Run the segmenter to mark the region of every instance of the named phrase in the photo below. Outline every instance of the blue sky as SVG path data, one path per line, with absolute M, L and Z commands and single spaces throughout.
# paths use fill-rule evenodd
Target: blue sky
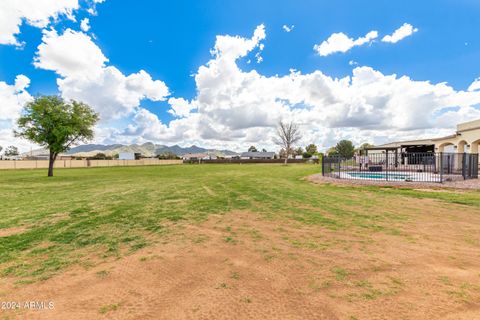
M 168 131 L 170 122 L 178 118 L 170 112 L 169 97 L 181 98 L 199 105 L 197 113 L 209 108 L 197 97 L 202 88 L 195 78 L 201 66 L 213 59 L 210 51 L 215 45 L 216 35 L 230 35 L 250 39 L 258 25 L 264 25 L 266 37 L 260 41 L 264 47 L 261 51 L 262 63 L 255 63 L 255 49 L 234 61 L 243 74 L 253 71 L 264 77 L 289 76 L 292 68 L 306 75 L 319 71 L 332 79 L 350 77 L 356 67 L 367 67 L 384 75 L 408 76 L 414 82 L 428 81 L 432 84 L 446 83 L 455 92 L 466 91 L 480 74 L 480 42 L 477 34 L 480 29 L 480 2 L 471 0 L 403 1 L 251 1 L 143 1 L 107 0 L 96 5 L 96 14 L 92 14 L 93 1 L 82 1 L 72 11 L 75 21 L 60 14 L 57 19 L 48 18 L 50 22 L 44 27 L 32 26 L 25 18 L 20 25 L 20 32 L 14 36 L 24 45 L 0 44 L 0 80 L 12 86 L 17 75 L 24 75 L 30 79 L 28 94 L 66 94 L 59 87 L 57 79 L 62 78 L 61 71 L 33 65 L 44 30 L 55 30 L 59 36 L 68 29 L 79 32 L 82 19 L 89 18 L 90 29 L 84 32 L 108 60 L 106 66 L 113 66 L 126 76 L 145 70 L 153 80 L 162 81 L 168 88 L 170 94 L 163 99 L 144 99 L 120 117 L 103 122 L 99 127 L 115 129 L 115 136 L 124 134 L 128 125 L 140 129 L 134 121 L 141 107 L 159 119 L 153 122 L 168 127 L 158 131 L 155 135 L 132 129 L 129 142 L 152 140 L 161 143 L 200 143 L 222 146 L 222 139 L 209 140 L 207 133 L 192 134 L 185 136 L 165 132 L 165 140 L 159 132 Z M 355 40 L 373 30 L 378 32 L 377 38 L 363 45 L 354 47 L 347 51 L 321 56 L 312 47 L 327 40 L 332 34 L 340 32 Z M 409 127 L 399 127 L 396 133 L 389 133 L 388 137 L 419 135 L 436 134 L 451 127 L 440 119 L 438 127 L 435 122 Z M 344 126 L 345 136 L 354 139 L 374 139 L 382 135 L 371 130 L 383 130 L 381 122 L 376 128 L 351 125 L 353 120 Z M 330 136 L 314 142 L 321 145 L 331 143 L 343 134 L 336 132 L 339 121 L 333 121 L 307 137 Z M 228 127 L 232 120 L 220 121 L 219 126 L 227 126 L 231 137 L 223 142 L 227 146 L 240 146 L 251 142 L 248 132 L 235 133 L 235 126 Z M 381 42 L 383 36 L 391 34 L 405 23 L 419 30 L 395 43 Z M 450 111 L 457 105 L 443 105 L 425 110 L 437 115 Z M 476 96 L 469 97 L 471 110 L 478 110 Z M 290 98 L 289 112 L 299 105 Z M 355 130 L 369 130 L 367 135 L 351 133 Z M 294 26 L 289 33 L 283 29 L 283 25 Z M 115 138 L 103 136 L 105 142 L 112 142 Z M 215 114 L 207 114 L 210 118 L 219 120 Z M 328 110 L 335 107 L 331 105 L 321 105 Z M 271 127 L 271 121 L 266 121 L 265 128 Z M 236 136 L 240 137 L 236 145 L 233 141 Z M 465 114 L 454 119 L 465 119 Z M 304 98 L 299 104 L 308 104 Z M 319 121 L 313 116 L 311 121 Z

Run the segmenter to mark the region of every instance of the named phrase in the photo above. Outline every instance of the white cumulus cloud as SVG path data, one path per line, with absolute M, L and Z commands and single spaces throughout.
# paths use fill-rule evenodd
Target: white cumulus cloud
M 62 35 L 53 30 L 44 31 L 43 42 L 38 46 L 38 50 L 33 64 L 38 68 L 54 71 L 62 77 L 56 80 L 62 97 L 69 99 L 77 99 L 89 104 L 99 112 L 103 120 L 114 119 L 131 114 L 140 104 L 141 100 L 148 99 L 155 101 L 164 100 L 169 95 L 169 91 L 165 83 L 159 80 L 155 80 L 144 70 L 129 75 L 125 75 L 115 67 L 107 65 L 108 60 L 104 55 L 99 47 L 95 44 L 90 36 L 82 32 L 66 29 Z
M 32 99 L 31 95 L 27 91 L 27 89 L 30 84 L 30 79 L 24 75 L 17 75 L 14 84 L 10 85 L 3 81 L 0 81 L 0 120 L 11 120 L 16 119 L 19 115 L 21 110 L 25 103 Z
M 469 92 L 480 90 L 480 78 L 478 78 L 474 80 L 471 84 L 468 89 L 468 91 L 471 91 Z
M 186 100 L 182 98 L 170 98 L 168 101 L 169 105 L 170 103 L 171 108 L 168 112 L 173 115 L 177 117 L 185 117 L 189 115 L 195 108 L 196 110 L 196 106 L 187 100 Z
M 94 16 L 98 14 L 97 13 L 96 5 L 105 2 L 105 0 L 92 0 L 94 1 L 90 3 L 90 7 L 87 10 L 88 13 Z
M 413 33 L 418 32 L 418 28 L 414 28 L 411 24 L 407 23 L 404 23 L 403 25 L 396 30 L 390 35 L 387 35 L 382 38 L 383 43 L 384 42 L 391 43 L 396 43 L 401 40 L 407 37 L 412 35 Z
M 84 101 L 100 112 L 103 119 L 112 119 L 98 126 L 96 142 L 125 143 L 152 141 L 157 143 L 189 145 L 194 144 L 212 148 L 244 150 L 251 145 L 272 150 L 278 149 L 273 142 L 275 127 L 280 119 L 297 121 L 301 126 L 303 137 L 301 144 L 315 143 L 322 149 L 332 146 L 340 139 L 350 139 L 356 144 L 367 142 L 378 144 L 388 141 L 438 136 L 451 133 L 457 122 L 480 118 L 480 85 L 476 79 L 467 90 L 457 90 L 446 83 L 432 83 L 394 74 L 386 74 L 367 66 L 357 66 L 346 77 L 336 78 L 318 70 L 308 73 L 293 70 L 282 76 L 265 75 L 254 69 L 243 70 L 238 62 L 262 51 L 266 34 L 264 25 L 259 25 L 250 37 L 225 35 L 217 36 L 210 59 L 194 73 L 196 96 L 191 99 L 179 96 L 168 99 L 169 111 L 175 118 L 167 124 L 163 122 L 156 113 L 141 106 L 141 99 L 165 100 L 169 94 L 167 86 L 161 81 L 152 79 L 146 71 L 126 75 L 112 65 L 89 36 L 82 32 L 67 30 L 60 34 L 52 30 L 45 31 L 43 42 L 38 49 L 35 66 L 59 73 L 58 86 L 62 96 Z M 19 95 L 26 100 L 29 96 L 26 90 L 29 80 L 19 76 L 14 84 L 0 83 L 0 91 L 10 98 L 9 119 L 19 112 L 20 104 L 14 104 Z M 358 45 L 368 43 L 375 35 L 368 35 L 352 41 Z M 0 130 L 5 130 L 5 124 L 0 121 Z M 3 116 L 7 109 L 0 109 Z
M 30 84 L 30 79 L 24 75 L 17 75 L 13 84 L 9 84 L 3 81 L 0 81 L 0 146 L 4 147 L 11 145 L 15 145 L 25 150 L 31 147 L 31 144 L 24 140 L 16 139 L 13 135 L 13 129 L 22 109 L 25 104 L 34 98 L 29 94 L 27 90 Z
M 480 112 L 475 106 L 480 103 L 480 92 L 457 91 L 447 84 L 413 80 L 407 76 L 387 75 L 370 67 L 355 67 L 352 75 L 337 79 L 317 70 L 306 74 L 293 70 L 285 76 L 265 76 L 255 70 L 245 71 L 239 67 L 238 60 L 245 57 L 260 45 L 265 36 L 258 33 L 249 38 L 226 36 L 218 36 L 211 59 L 196 72 L 195 77 L 197 96 L 192 100 L 177 98 L 169 100 L 172 108 L 169 112 L 179 117 L 166 125 L 154 114 L 140 109 L 132 124 L 130 134 L 123 137 L 132 141 L 142 141 L 150 139 L 162 143 L 198 144 L 209 147 L 229 148 L 242 150 L 252 144 L 264 146 L 268 149 L 275 149 L 273 142 L 275 127 L 280 119 L 294 120 L 300 123 L 303 136 L 302 144 L 315 143 L 323 148 L 333 145 L 340 139 L 352 139 L 357 145 L 363 142 L 382 143 L 387 141 L 436 136 L 450 133 L 457 122 L 480 117 Z
M 57 20 L 60 16 L 64 16 L 74 21 L 73 11 L 79 8 L 78 0 L 0 0 L 0 44 L 14 45 L 18 46 L 22 43 L 18 41 L 17 36 L 20 32 L 20 26 L 25 22 L 32 26 L 40 28 L 44 28 L 48 26 L 52 20 Z
M 90 30 L 90 26 L 89 24 L 90 22 L 89 18 L 85 18 L 81 20 L 80 27 L 83 32 L 87 32 Z
M 372 41 L 378 37 L 378 32 L 374 30 L 367 33 L 364 37 L 360 37 L 356 39 L 351 38 L 342 32 L 338 33 L 334 33 L 326 40 L 321 43 L 314 46 L 314 50 L 321 56 L 327 56 L 334 53 L 340 52 L 344 53 L 356 46 L 361 46 L 368 43 Z
M 255 48 L 260 47 L 260 41 L 266 38 L 265 26 L 262 24 L 255 29 L 253 37 L 249 39 L 236 36 L 225 35 L 217 36 L 214 48 L 211 52 L 215 56 L 219 56 L 226 57 L 230 59 L 236 59 L 244 56 Z
M 101 50 L 92 40 L 87 34 L 69 29 L 65 30 L 63 34 L 59 35 L 54 29 L 43 31 L 42 43 L 38 46 L 38 50 L 34 60 L 34 65 L 38 68 L 54 71 L 64 77 L 93 77 L 103 70 L 105 63 L 109 61 L 103 54 Z
M 289 26 L 287 25 L 283 25 L 282 28 L 285 32 L 290 33 L 288 32 L 294 31 L 292 30 L 296 27 L 293 25 Z

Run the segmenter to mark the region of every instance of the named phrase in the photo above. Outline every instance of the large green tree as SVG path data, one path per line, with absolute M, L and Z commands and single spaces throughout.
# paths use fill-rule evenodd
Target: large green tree
M 360 153 L 364 153 L 366 149 L 374 147 L 374 145 L 367 143 L 363 143 L 360 147 L 355 150 L 356 152 Z
M 330 147 L 326 152 L 327 156 L 338 156 L 338 152 L 336 148 L 334 147 Z
M 5 150 L 4 155 L 8 157 L 13 156 L 18 156 L 19 154 L 18 148 L 12 145 L 10 146 L 8 146 Z
M 317 147 L 315 144 L 309 144 L 306 148 L 306 152 L 310 154 L 311 155 L 313 155 L 317 153 L 318 152 Z
M 347 140 L 340 140 L 335 147 L 335 149 L 337 152 L 337 154 L 345 158 L 349 158 L 353 157 L 355 149 L 353 144 L 351 141 Z
M 94 133 L 93 129 L 99 118 L 98 114 L 89 106 L 81 102 L 73 101 L 67 101 L 58 96 L 39 96 L 25 106 L 17 123 L 19 129 L 15 132 L 15 136 L 27 139 L 48 149 L 49 151 L 49 162 L 48 177 L 53 176 L 53 168 L 55 160 L 59 154 L 66 151 L 79 142 L 86 142 L 94 137 Z
M 302 147 L 298 147 L 295 151 L 295 155 L 303 155 L 304 151 Z

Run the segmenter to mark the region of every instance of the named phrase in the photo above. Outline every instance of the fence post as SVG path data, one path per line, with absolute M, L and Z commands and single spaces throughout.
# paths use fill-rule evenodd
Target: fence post
M 466 177 L 466 154 L 464 151 L 462 158 L 462 175 L 465 181 Z
M 424 174 L 426 171 L 426 155 L 422 155 L 423 170 Z
M 440 172 L 440 183 L 443 183 L 443 152 L 440 152 L 440 158 L 439 162 L 440 170 L 439 168 Z
M 474 156 L 475 155 L 471 154 L 469 156 L 469 162 L 470 160 L 469 166 L 470 178 L 473 178 L 474 174 L 473 170 L 473 166 L 475 162 L 474 161 Z
M 447 160 L 447 170 L 448 168 L 447 173 L 450 174 L 451 172 L 451 159 L 449 154 L 447 157 L 448 162 Z
M 479 155 L 478 153 L 474 155 L 474 178 L 477 178 L 478 180 L 478 176 L 479 160 Z
M 325 176 L 324 167 L 324 160 L 322 156 L 322 169 L 321 167 L 322 171 L 322 176 Z
M 338 176 L 340 180 L 341 178 L 341 164 L 342 158 L 340 157 L 337 159 L 339 160 L 338 163 Z
M 387 149 L 385 154 L 386 156 L 386 162 L 385 160 L 386 166 L 386 174 L 385 176 L 387 182 L 388 180 L 388 164 L 389 166 L 388 157 L 388 149 Z
M 471 161 L 470 157 L 470 154 L 468 154 L 468 157 L 466 161 L 465 162 L 466 166 L 465 173 L 466 171 L 466 176 L 467 178 L 471 178 L 471 170 L 470 159 Z

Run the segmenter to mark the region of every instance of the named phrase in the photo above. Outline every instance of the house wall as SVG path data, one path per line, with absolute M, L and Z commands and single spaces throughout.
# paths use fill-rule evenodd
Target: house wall
M 455 153 L 479 153 L 480 139 L 480 121 L 478 121 L 478 125 L 479 126 L 475 127 L 470 124 L 475 124 L 476 122 L 469 123 L 471 128 L 463 126 L 461 128 L 467 128 L 461 131 L 459 129 L 459 134 L 454 137 L 447 138 L 443 139 L 435 139 L 435 150 L 438 152 L 446 152 L 447 147 L 453 148 Z

